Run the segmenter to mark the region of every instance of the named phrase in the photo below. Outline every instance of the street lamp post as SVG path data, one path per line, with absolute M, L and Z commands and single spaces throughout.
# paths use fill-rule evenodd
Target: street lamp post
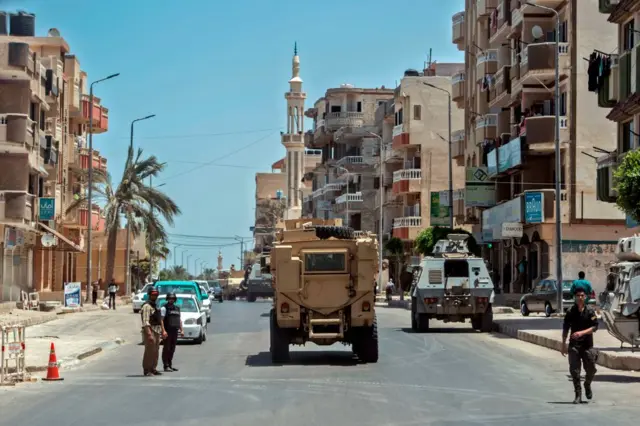
M 126 259 L 126 282 L 125 287 L 126 285 L 127 294 L 129 294 L 131 290 L 130 275 L 130 225 L 128 219 L 127 221 L 126 246 L 126 251 L 125 255 Z M 133 150 L 134 126 L 136 122 L 148 119 L 155 117 L 155 114 L 144 117 L 136 119 L 131 122 L 130 133 L 130 149 Z
M 560 121 L 559 117 L 560 109 L 559 68 L 560 16 L 557 10 L 550 7 L 539 5 L 533 2 L 526 2 L 528 5 L 552 12 L 556 17 L 555 42 L 555 154 L 556 158 L 555 189 L 555 214 L 556 266 L 557 292 L 556 296 L 558 309 L 561 309 L 563 300 L 562 293 L 563 272 L 562 261 L 562 233 L 561 200 L 561 170 L 562 166 L 561 161 L 560 140 Z
M 93 145 L 92 141 L 93 129 L 92 131 L 93 121 L 94 98 L 93 89 L 94 85 L 99 83 L 116 77 L 121 74 L 117 73 L 95 81 L 90 84 L 89 109 L 89 144 L 88 179 L 88 184 L 87 201 L 88 209 L 87 242 L 86 277 L 87 281 L 86 300 L 88 303 L 91 293 L 90 289 L 91 283 L 91 273 L 92 266 L 91 262 L 92 242 L 92 195 L 93 173 Z M 112 277 L 106 277 L 109 282 Z
M 423 82 L 423 84 L 441 91 L 445 92 L 448 96 L 448 173 L 449 183 L 448 187 L 449 199 L 449 223 L 450 229 L 454 229 L 453 210 L 453 189 L 452 156 L 451 138 L 452 128 L 452 120 L 451 93 L 447 90 L 436 86 L 430 83 Z

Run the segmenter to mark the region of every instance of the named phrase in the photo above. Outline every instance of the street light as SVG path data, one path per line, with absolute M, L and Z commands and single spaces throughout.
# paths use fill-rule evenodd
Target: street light
M 453 187 L 452 158 L 451 135 L 452 120 L 451 95 L 450 91 L 436 86 L 430 83 L 423 82 L 424 85 L 428 86 L 446 93 L 448 96 L 448 165 L 449 184 L 448 188 L 449 198 L 449 215 L 450 229 L 454 229 L 453 212 Z
M 561 177 L 561 170 L 560 133 L 560 121 L 559 117 L 560 107 L 559 70 L 560 15 L 556 10 L 550 7 L 539 5 L 529 1 L 528 5 L 552 12 L 556 15 L 555 44 L 555 148 L 556 162 L 555 185 L 555 206 L 556 260 L 557 290 L 557 303 L 558 309 L 561 309 L 563 300 L 562 293 L 563 272 L 562 261 L 562 230 L 560 181 Z M 533 26 L 532 31 L 534 38 L 538 38 L 535 33 L 537 27 Z
M 93 124 L 93 115 L 94 103 L 93 86 L 99 83 L 116 77 L 120 75 L 120 72 L 95 81 L 90 84 L 89 109 L 89 146 L 88 177 L 88 189 L 87 200 L 88 210 L 87 241 L 87 256 L 86 265 L 87 269 L 86 274 L 87 283 L 86 300 L 88 303 L 91 293 L 90 289 L 91 283 L 91 271 L 92 267 L 91 263 L 92 242 L 91 237 L 92 239 L 92 195 L 93 173 L 93 147 L 92 138 L 93 132 L 92 128 Z M 113 277 L 106 277 L 108 281 Z
M 130 273 L 129 269 L 130 259 L 130 225 L 127 219 L 126 247 L 126 259 L 125 261 L 127 266 L 126 269 L 126 283 L 127 295 L 130 291 Z M 155 114 L 144 117 L 136 119 L 131 122 L 130 133 L 130 149 L 133 150 L 134 127 L 134 123 L 155 117 Z

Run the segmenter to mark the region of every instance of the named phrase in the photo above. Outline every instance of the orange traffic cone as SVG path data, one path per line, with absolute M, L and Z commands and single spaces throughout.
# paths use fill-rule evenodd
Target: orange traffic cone
M 56 356 L 55 351 L 54 343 L 52 341 L 51 345 L 50 354 L 48 365 L 47 373 L 47 377 L 41 380 L 48 381 L 60 381 L 65 379 L 60 378 L 58 365 Z

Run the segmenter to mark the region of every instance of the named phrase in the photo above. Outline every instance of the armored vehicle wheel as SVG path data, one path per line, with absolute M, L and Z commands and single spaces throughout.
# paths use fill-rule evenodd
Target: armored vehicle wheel
M 332 237 L 339 239 L 350 239 L 354 238 L 354 232 L 353 228 L 349 227 L 329 226 L 316 226 L 315 228 L 316 236 L 321 239 L 327 239 Z
M 366 363 L 377 363 L 379 356 L 378 336 L 377 323 L 377 317 L 374 317 L 373 325 L 370 327 L 364 327 L 358 328 L 356 340 L 353 344 L 354 351 L 360 359 L 362 361 Z
M 428 332 L 429 330 L 429 319 L 427 315 L 428 314 L 423 314 L 419 313 L 417 316 L 417 328 L 419 332 Z
M 418 331 L 418 324 L 416 316 L 417 314 L 417 299 L 414 297 L 412 297 L 411 304 L 411 327 L 413 331 Z
M 492 307 L 493 306 L 489 305 L 485 313 L 482 314 L 481 317 L 480 331 L 483 332 L 487 333 L 492 331 L 493 327 L 493 316 Z
M 247 294 L 247 302 L 255 302 L 256 300 L 256 296 L 255 296 L 251 294 Z
M 277 324 L 275 309 L 271 309 L 270 314 L 270 349 L 272 362 L 277 363 L 285 362 L 289 360 L 289 342 L 286 333 Z

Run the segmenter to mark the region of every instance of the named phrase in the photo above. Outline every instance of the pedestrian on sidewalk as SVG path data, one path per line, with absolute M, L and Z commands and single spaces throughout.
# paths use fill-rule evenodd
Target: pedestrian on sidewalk
M 597 350 L 593 346 L 593 334 L 598 328 L 598 319 L 594 310 L 586 304 L 587 295 L 583 287 L 576 287 L 575 292 L 575 303 L 567 312 L 564 317 L 562 340 L 562 348 L 561 352 L 564 357 L 568 352 L 569 369 L 573 382 L 575 395 L 574 404 L 582 403 L 582 392 L 580 380 L 581 367 L 584 366 L 585 374 L 584 388 L 586 397 L 590 400 L 592 396 L 591 384 L 596 373 Z M 566 342 L 570 330 L 571 332 L 568 348 Z
M 165 330 L 167 334 L 164 344 L 162 354 L 162 359 L 165 372 L 178 371 L 178 369 L 174 367 L 172 363 L 177 343 L 178 337 L 184 335 L 182 325 L 180 309 L 176 304 L 177 298 L 176 293 L 170 293 L 166 295 L 167 304 L 161 308 L 161 313 L 163 320 Z
M 580 271 L 578 275 L 578 280 L 574 280 L 570 290 L 571 294 L 575 296 L 576 289 L 581 288 L 583 289 L 587 296 L 588 299 L 593 292 L 591 284 L 588 280 L 585 279 L 585 271 Z
M 100 278 L 98 281 L 93 283 L 92 288 L 92 303 L 93 305 L 97 305 L 97 303 L 98 291 L 102 283 L 102 279 Z
M 159 353 L 160 339 L 168 337 L 164 328 L 161 314 L 161 310 L 156 308 L 156 303 L 159 293 L 157 289 L 152 287 L 148 292 L 148 299 L 143 305 L 141 309 L 142 330 L 144 339 L 143 372 L 144 376 L 161 375 L 157 368 L 159 357 Z
M 108 288 L 109 296 L 109 308 L 115 310 L 116 308 L 116 296 L 118 288 L 118 287 L 115 283 L 114 279 L 112 279 L 110 284 Z

